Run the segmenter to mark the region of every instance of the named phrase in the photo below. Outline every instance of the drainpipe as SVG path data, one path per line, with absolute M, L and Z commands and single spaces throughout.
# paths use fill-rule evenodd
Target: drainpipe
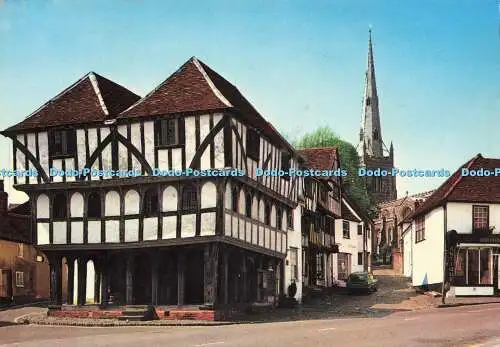
M 446 287 L 446 283 L 447 259 L 448 254 L 447 243 L 447 210 L 446 201 L 443 205 L 444 217 L 444 224 L 443 237 L 444 235 L 443 244 L 443 273 L 442 294 L 442 304 L 445 304 Z

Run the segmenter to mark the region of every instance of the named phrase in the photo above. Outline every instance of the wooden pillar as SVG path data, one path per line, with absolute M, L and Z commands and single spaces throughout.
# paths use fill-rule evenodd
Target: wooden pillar
M 241 251 L 241 262 L 242 282 L 242 300 L 240 300 L 244 303 L 248 301 L 248 293 L 247 289 L 248 285 L 247 280 L 248 279 L 247 272 L 247 262 L 246 255 L 245 251 Z
M 204 300 L 206 306 L 211 306 L 215 305 L 217 296 L 217 289 L 218 267 L 218 263 L 219 243 L 210 243 L 205 245 L 204 252 Z
M 177 296 L 178 296 L 177 303 L 180 306 L 184 304 L 184 300 L 185 280 L 185 255 L 182 250 L 178 252 L 177 259 Z
M 62 305 L 62 257 L 58 255 L 54 255 L 49 258 L 50 276 L 50 293 L 51 301 L 52 305 Z
M 94 279 L 94 304 L 95 304 L 99 303 L 101 296 L 100 292 L 101 290 L 101 281 L 102 263 L 100 259 L 98 260 L 94 260 L 94 272 L 95 270 Z
M 100 301 L 101 305 L 105 305 L 108 303 L 109 299 L 108 292 L 109 288 L 109 262 L 108 255 L 106 255 L 103 259 L 100 267 L 101 277 L 101 299 Z
M 153 252 L 152 254 L 151 265 L 152 263 L 151 272 L 151 304 L 153 305 L 157 305 L 158 303 L 158 279 L 159 273 L 158 275 L 159 261 L 159 253 L 157 252 Z
M 134 259 L 134 255 L 128 255 L 126 261 L 126 304 L 129 305 L 133 304 L 133 277 Z
M 87 259 L 82 257 L 80 257 L 77 262 L 78 264 L 78 275 L 77 302 L 78 305 L 85 305 L 86 299 L 86 290 L 87 282 L 86 284 L 87 274 Z
M 222 284 L 223 286 L 224 304 L 228 305 L 229 301 L 229 292 L 228 294 L 229 288 L 229 276 L 228 255 L 228 250 L 229 249 L 225 248 L 223 254 L 223 277 Z
M 66 257 L 67 267 L 68 271 L 67 278 L 67 304 L 72 305 L 73 305 L 74 301 L 74 258 L 70 257 Z

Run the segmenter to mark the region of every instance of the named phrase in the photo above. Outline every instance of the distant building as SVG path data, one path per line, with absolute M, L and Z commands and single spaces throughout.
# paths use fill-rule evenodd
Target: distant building
M 361 167 L 370 170 L 384 169 L 390 171 L 394 166 L 394 149 L 392 141 L 388 150 L 383 141 L 381 124 L 379 110 L 379 100 L 377 90 L 375 75 L 375 69 L 371 31 L 370 29 L 369 38 L 368 57 L 367 68 L 365 78 L 365 88 L 363 102 L 363 115 L 359 138 L 359 143 L 357 148 L 360 159 Z M 377 203 L 394 200 L 397 198 L 396 183 L 396 177 L 391 175 L 386 176 L 374 176 L 366 177 L 367 188 Z
M 4 190 L 3 181 L 0 181 L 0 305 L 13 302 L 18 303 L 23 303 L 45 298 L 49 298 L 49 267 L 44 255 L 36 250 L 31 243 L 31 227 L 30 206 L 29 202 L 16 206 L 8 211 L 8 195 Z

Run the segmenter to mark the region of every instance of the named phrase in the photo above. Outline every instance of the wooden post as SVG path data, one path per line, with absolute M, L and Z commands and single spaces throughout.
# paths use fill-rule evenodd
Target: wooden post
M 242 282 L 243 286 L 242 287 L 242 300 L 241 300 L 244 304 L 248 299 L 247 294 L 248 296 L 247 285 L 248 287 L 247 280 L 247 266 L 246 255 L 245 251 L 241 251 L 241 260 Z
M 133 282 L 134 254 L 133 256 L 132 254 L 127 256 L 126 263 L 126 304 L 129 305 L 133 304 Z
M 108 293 L 109 281 L 109 261 L 107 253 L 103 258 L 102 263 L 100 268 L 101 272 L 101 299 L 100 301 L 101 305 L 105 305 L 108 303 L 109 299 Z
M 85 305 L 86 301 L 86 288 L 87 282 L 86 284 L 87 274 L 87 259 L 85 258 L 80 257 L 77 262 L 78 264 L 78 289 L 77 299 L 78 297 L 77 304 L 80 305 Z
M 100 294 L 101 288 L 101 283 L 102 263 L 100 259 L 98 260 L 94 260 L 94 268 L 95 272 L 94 277 L 94 304 L 95 304 L 99 303 L 101 296 L 101 292 Z
M 53 255 L 49 260 L 50 274 L 50 289 L 51 303 L 54 305 L 62 305 L 62 260 L 61 256 L 57 255 Z
M 224 304 L 228 305 L 229 301 L 229 297 L 228 293 L 229 289 L 229 283 L 228 279 L 229 275 L 228 262 L 228 249 L 224 247 L 223 260 L 223 286 Z
M 74 301 L 74 258 L 70 257 L 66 257 L 67 267 L 68 271 L 67 280 L 67 301 L 66 299 L 67 304 L 72 305 L 73 305 Z
M 180 306 L 184 304 L 184 300 L 185 280 L 185 272 L 184 274 L 185 268 L 184 264 L 185 260 L 185 255 L 182 251 L 182 250 L 178 252 L 177 259 L 177 282 L 178 288 L 177 292 L 178 298 L 177 303 L 178 301 L 178 306 Z
M 205 305 L 210 306 L 215 305 L 217 296 L 217 289 L 218 267 L 218 255 L 219 245 L 216 243 L 205 244 L 204 253 L 204 299 Z
M 152 265 L 151 270 L 151 304 L 153 305 L 157 305 L 158 303 L 158 276 L 159 260 L 159 256 L 158 252 L 153 252 L 152 254 L 151 261 Z

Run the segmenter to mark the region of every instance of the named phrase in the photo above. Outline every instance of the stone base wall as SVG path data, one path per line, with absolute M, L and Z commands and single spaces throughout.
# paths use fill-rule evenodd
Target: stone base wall
M 113 319 L 121 316 L 124 314 L 120 311 L 106 311 L 102 310 L 96 311 L 90 310 L 92 311 L 86 310 L 66 310 L 48 309 L 47 315 L 51 317 L 66 318 L 78 318 L 101 319 Z

